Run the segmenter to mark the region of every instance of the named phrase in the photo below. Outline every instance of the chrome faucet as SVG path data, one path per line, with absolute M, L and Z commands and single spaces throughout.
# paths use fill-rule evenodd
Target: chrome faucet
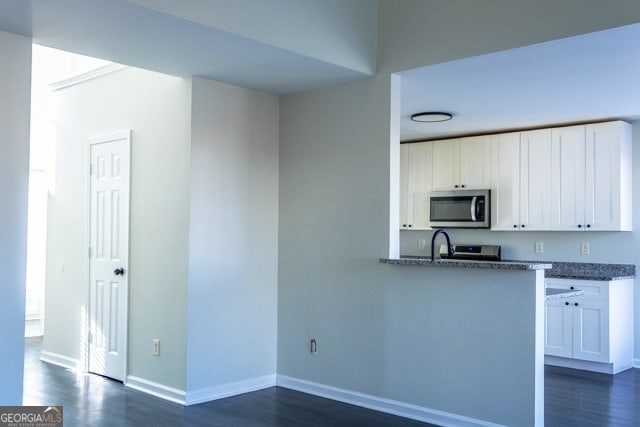
M 444 230 L 446 229 L 441 228 L 434 232 L 431 242 L 431 262 L 435 261 L 435 241 L 437 236 L 442 233 L 444 236 L 446 240 L 447 244 L 447 253 L 450 258 L 453 254 L 453 247 L 452 247 L 449 234 Z

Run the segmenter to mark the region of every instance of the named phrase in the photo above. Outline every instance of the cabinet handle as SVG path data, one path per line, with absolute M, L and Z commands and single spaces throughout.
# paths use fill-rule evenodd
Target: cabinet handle
M 461 185 L 461 188 L 465 188 L 465 185 Z
M 582 225 L 580 224 L 578 224 L 578 228 L 582 228 Z
M 408 227 L 411 228 L 412 226 L 413 225 L 409 224 Z
M 407 226 L 407 224 L 403 224 L 402 226 L 406 228 Z
M 518 228 L 517 224 L 515 224 L 514 223 L 513 228 Z
M 589 228 L 592 226 L 589 224 L 587 224 L 586 227 Z
M 458 188 L 460 187 L 456 184 L 455 186 L 454 184 L 454 188 Z
M 566 304 L 568 307 L 569 303 L 570 302 L 565 302 L 565 306 Z
M 573 290 L 574 290 L 574 286 L 571 286 L 570 289 Z
M 523 224 L 522 223 L 521 228 L 525 228 L 525 224 Z
M 576 302 L 576 303 L 573 304 L 576 306 L 576 307 L 580 305 Z

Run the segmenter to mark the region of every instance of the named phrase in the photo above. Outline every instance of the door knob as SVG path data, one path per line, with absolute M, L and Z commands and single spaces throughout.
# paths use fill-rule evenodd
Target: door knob
M 116 268 L 114 271 L 114 273 L 117 277 L 118 275 L 123 276 L 125 272 L 124 268 L 120 267 L 122 268 Z

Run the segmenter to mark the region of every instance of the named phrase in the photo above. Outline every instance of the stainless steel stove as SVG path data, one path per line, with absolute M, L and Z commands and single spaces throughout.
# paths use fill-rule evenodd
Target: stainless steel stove
M 490 261 L 501 261 L 501 247 L 498 245 L 484 245 L 462 244 L 452 244 L 453 253 L 452 257 L 448 255 L 446 244 L 441 244 L 439 251 L 440 257 L 444 259 L 479 260 Z

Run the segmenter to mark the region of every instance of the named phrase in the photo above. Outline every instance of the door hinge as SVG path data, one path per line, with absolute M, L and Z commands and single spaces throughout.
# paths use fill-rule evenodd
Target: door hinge
M 92 252 L 92 250 L 90 246 L 88 249 L 88 257 L 91 258 Z
M 93 341 L 93 334 L 90 332 L 88 332 L 88 342 L 91 344 Z
M 93 173 L 93 166 L 90 162 L 89 167 L 89 174 L 92 175 Z

